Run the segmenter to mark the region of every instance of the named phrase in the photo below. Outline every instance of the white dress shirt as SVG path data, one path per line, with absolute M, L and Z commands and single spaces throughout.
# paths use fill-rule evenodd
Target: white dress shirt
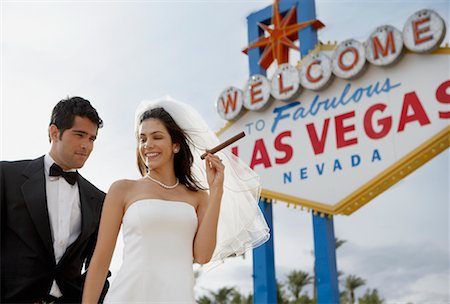
M 50 176 L 49 173 L 50 168 L 54 161 L 50 155 L 46 154 L 44 158 L 44 163 L 46 182 L 46 188 L 47 204 L 54 251 L 56 265 L 58 264 L 66 250 L 77 238 L 81 232 L 81 217 L 80 198 L 78 184 L 71 185 L 61 176 Z M 54 280 L 49 294 L 56 297 L 61 297 L 62 293 Z

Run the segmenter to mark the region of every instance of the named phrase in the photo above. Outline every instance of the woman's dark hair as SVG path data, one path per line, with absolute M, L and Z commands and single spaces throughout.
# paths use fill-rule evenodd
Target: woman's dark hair
M 177 124 L 167 111 L 160 107 L 145 111 L 140 118 L 139 124 L 149 118 L 157 119 L 163 123 L 171 137 L 173 143 L 179 144 L 180 148 L 178 152 L 174 156 L 174 168 L 176 177 L 179 179 L 180 183 L 184 184 L 189 190 L 193 191 L 204 190 L 204 189 L 194 177 L 191 172 L 191 168 L 193 164 L 193 156 L 188 144 L 188 138 L 184 131 Z M 139 146 L 137 149 L 137 162 L 139 170 L 142 176 L 146 175 L 147 168 L 140 156 Z
M 95 108 L 93 108 L 89 101 L 80 97 L 72 97 L 59 101 L 53 109 L 49 125 L 55 124 L 58 129 L 60 133 L 60 138 L 61 138 L 65 130 L 72 128 L 75 120 L 75 116 L 86 117 L 100 128 L 103 126 L 103 121 L 99 116 Z

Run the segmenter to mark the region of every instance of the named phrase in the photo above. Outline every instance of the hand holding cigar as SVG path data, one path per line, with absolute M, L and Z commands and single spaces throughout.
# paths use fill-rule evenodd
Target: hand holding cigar
M 245 136 L 245 134 L 246 133 L 242 132 L 238 134 L 229 139 L 215 147 L 211 149 L 206 151 L 205 153 L 201 155 L 201 159 L 205 159 L 206 155 L 209 153 L 213 154 L 221 150 L 235 142 Z

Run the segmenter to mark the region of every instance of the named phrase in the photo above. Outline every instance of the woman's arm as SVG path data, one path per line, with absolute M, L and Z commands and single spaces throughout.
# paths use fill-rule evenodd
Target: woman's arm
M 199 223 L 194 241 L 193 251 L 194 255 L 194 259 L 197 263 L 204 264 L 209 262 L 213 254 L 216 244 L 217 227 L 220 210 L 220 205 L 223 193 L 224 171 L 224 167 L 218 157 L 209 153 L 205 158 L 206 164 L 206 172 L 210 191 L 209 195 L 205 192 L 200 193 L 199 205 L 197 211 Z
M 106 196 L 102 212 L 96 246 L 87 271 L 87 275 L 83 290 L 82 303 L 98 303 L 101 292 L 104 285 L 114 250 L 124 211 L 124 196 L 126 185 L 126 181 L 115 181 L 111 186 Z

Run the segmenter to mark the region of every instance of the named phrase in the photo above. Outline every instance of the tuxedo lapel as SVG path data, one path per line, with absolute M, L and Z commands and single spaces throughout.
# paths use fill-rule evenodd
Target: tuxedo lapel
M 94 212 L 93 207 L 94 205 L 92 201 L 95 198 L 89 190 L 89 185 L 79 174 L 78 179 L 78 185 L 80 196 L 80 200 L 82 220 L 81 232 L 78 238 L 67 249 L 60 261 L 62 264 L 66 258 L 73 252 L 75 252 L 80 245 L 84 243 L 87 238 L 94 232 L 96 228 L 96 224 L 94 220 Z
M 28 178 L 23 184 L 21 189 L 24 199 L 36 229 L 38 232 L 46 248 L 54 260 L 54 256 L 52 240 L 47 205 L 44 168 L 44 158 L 42 157 L 35 160 L 32 160 L 23 173 Z
M 91 191 L 89 191 L 90 188 L 88 183 L 80 175 L 78 179 L 79 183 L 80 201 L 81 205 L 82 223 L 82 228 L 80 236 L 80 241 L 81 243 L 94 232 L 96 223 L 94 219 L 94 205 L 93 201 L 95 197 Z

